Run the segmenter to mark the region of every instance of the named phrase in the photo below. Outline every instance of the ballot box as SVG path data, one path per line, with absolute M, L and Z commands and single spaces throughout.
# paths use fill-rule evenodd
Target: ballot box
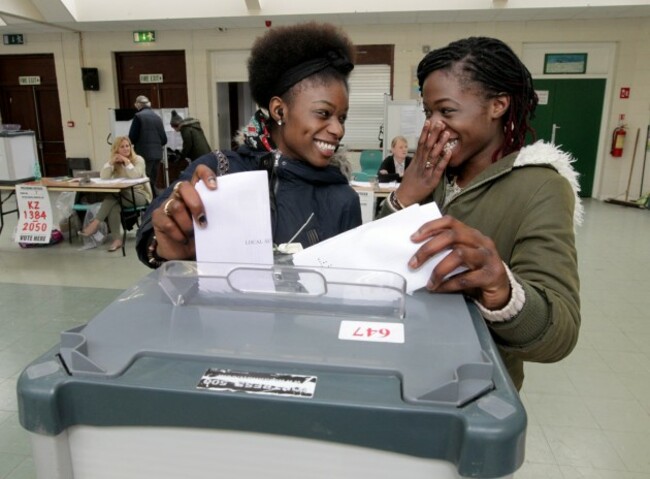
M 20 423 L 29 432 L 38 479 L 160 478 L 392 478 L 511 478 L 524 460 L 526 414 L 480 315 L 461 295 L 432 294 L 422 290 L 407 296 L 403 277 L 390 272 L 323 268 L 168 262 L 126 291 L 88 324 L 61 333 L 59 344 L 25 368 L 17 384 Z
M 29 181 L 34 179 L 34 169 L 38 162 L 37 150 L 35 136 L 35 132 L 31 131 L 0 131 L 0 184 L 8 184 L 12 185 L 23 182 Z

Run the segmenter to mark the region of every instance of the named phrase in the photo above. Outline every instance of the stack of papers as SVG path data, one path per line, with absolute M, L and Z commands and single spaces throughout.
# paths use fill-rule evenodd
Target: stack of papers
M 408 268 L 408 262 L 422 244 L 411 242 L 410 236 L 424 223 L 442 217 L 435 202 L 424 205 L 416 204 L 383 218 L 365 224 L 310 247 L 294 255 L 293 261 L 296 266 L 313 266 L 393 271 L 403 276 L 407 282 L 407 292 L 410 293 L 425 286 L 434 268 L 450 251 L 446 250 L 432 257 L 416 271 Z

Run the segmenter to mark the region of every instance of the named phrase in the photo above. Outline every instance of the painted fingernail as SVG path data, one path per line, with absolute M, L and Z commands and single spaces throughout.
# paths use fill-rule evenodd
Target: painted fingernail
M 201 214 L 198 218 L 197 216 L 197 221 L 201 227 L 206 227 L 207 225 L 207 219 L 205 215 L 203 214 Z
M 212 176 L 209 176 L 207 180 L 208 186 L 212 187 L 216 187 L 217 183 L 216 177 Z

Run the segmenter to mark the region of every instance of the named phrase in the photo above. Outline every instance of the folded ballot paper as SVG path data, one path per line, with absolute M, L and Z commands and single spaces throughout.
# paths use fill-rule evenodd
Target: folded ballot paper
M 411 241 L 410 236 L 424 223 L 442 217 L 436 203 L 429 203 L 424 205 L 412 205 L 388 216 L 365 224 L 312 246 L 293 255 L 293 263 L 297 266 L 309 266 L 332 267 L 391 271 L 401 275 L 407 280 L 407 290 L 409 294 L 426 285 L 433 269 L 450 251 L 443 251 L 431 258 L 417 270 L 410 269 L 407 263 L 421 245 Z
M 273 264 L 273 246 L 267 171 L 260 170 L 219 176 L 217 190 L 209 190 L 201 180 L 195 185 L 203 203 L 207 219 L 207 226 L 202 228 L 195 224 L 196 257 L 198 262 L 221 262 L 263 264 Z

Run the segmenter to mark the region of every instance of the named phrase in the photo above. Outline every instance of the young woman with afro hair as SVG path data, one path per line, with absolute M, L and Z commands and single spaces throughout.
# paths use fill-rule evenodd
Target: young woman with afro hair
M 291 26 L 271 28 L 254 42 L 248 62 L 249 83 L 252 96 L 260 108 L 245 128 L 237 134 L 238 146 L 232 151 L 214 151 L 195 160 L 169 188 L 152 203 L 138 232 L 137 247 L 139 258 L 150 267 L 156 267 L 166 260 L 194 259 L 193 218 L 201 226 L 209 221 L 194 185 L 201 179 L 211 189 L 216 189 L 219 175 L 263 169 L 268 171 L 271 196 L 271 218 L 274 244 L 286 243 L 300 231 L 294 240 L 306 247 L 362 224 L 359 197 L 349 185 L 350 164 L 338 151 L 345 132 L 345 122 L 348 110 L 348 76 L 353 68 L 354 48 L 348 37 L 339 29 L 329 24 L 307 23 Z

